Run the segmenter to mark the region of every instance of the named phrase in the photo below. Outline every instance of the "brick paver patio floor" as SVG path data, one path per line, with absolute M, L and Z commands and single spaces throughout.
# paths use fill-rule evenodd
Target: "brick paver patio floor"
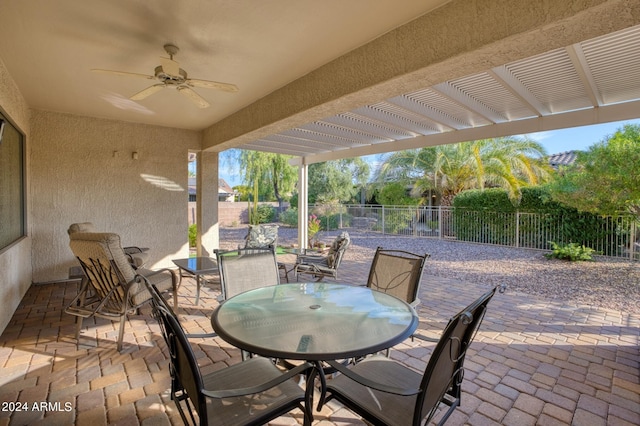
M 496 294 L 478 334 L 467 355 L 462 403 L 449 420 L 448 425 L 640 425 L 640 313 L 631 315 L 611 310 L 566 305 L 508 291 L 503 294 Z M 31 286 L 0 339 L 0 425 L 70 424 L 87 425 L 117 424 L 130 425 L 165 425 L 182 423 L 174 404 L 168 397 L 169 381 L 167 352 L 158 328 L 147 307 L 126 326 L 123 353 L 114 350 L 118 324 L 105 320 L 85 320 L 80 345 L 74 340 L 75 319 L 62 311 L 78 290 L 75 282 Z M 449 317 L 488 289 L 480 283 L 465 283 L 431 276 L 425 271 L 419 310 L 421 332 L 436 338 Z M 205 286 L 199 307 L 193 306 L 195 283 L 187 278 L 181 286 L 179 315 L 188 332 L 211 332 L 209 317 L 215 307 L 219 286 L 214 283 Z M 217 338 L 192 340 L 204 372 L 240 361 L 239 351 Z M 423 369 L 430 355 L 431 345 L 408 341 L 394 348 L 391 356 L 417 369 Z M 363 421 L 336 403 L 329 403 L 315 418 L 315 425 L 361 425 Z M 343 262 L 340 277 L 341 282 L 365 283 L 369 262 Z M 302 422 L 301 412 L 295 412 L 272 423 L 279 425 L 294 425 Z

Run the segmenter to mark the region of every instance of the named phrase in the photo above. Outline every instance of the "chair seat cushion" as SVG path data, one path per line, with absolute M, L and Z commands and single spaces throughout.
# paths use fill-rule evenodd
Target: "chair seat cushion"
M 335 273 L 335 270 L 329 267 L 318 264 L 298 264 L 296 267 L 296 271 L 299 273 L 307 273 L 305 272 L 314 273 L 322 273 L 332 275 Z
M 137 273 L 146 277 L 151 284 L 155 285 L 160 292 L 173 291 L 173 277 L 171 272 L 166 270 L 157 272 L 145 269 L 138 269 Z M 151 295 L 143 283 L 139 283 L 136 288 L 132 289 L 131 299 L 134 307 L 151 299 Z

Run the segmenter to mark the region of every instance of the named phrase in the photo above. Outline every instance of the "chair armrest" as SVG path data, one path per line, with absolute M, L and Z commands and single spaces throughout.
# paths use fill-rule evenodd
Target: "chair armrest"
M 142 268 L 136 270 L 136 275 L 142 277 L 146 279 L 147 278 L 163 272 L 170 272 L 172 276 L 172 281 L 174 290 L 178 282 L 178 277 L 175 269 L 165 268 L 151 270 Z M 141 273 L 141 271 L 144 272 L 145 273 Z
M 316 255 L 298 255 L 296 260 L 296 264 L 328 264 L 326 256 Z
M 219 336 L 215 333 L 200 333 L 188 334 L 187 332 L 186 337 L 189 338 L 214 338 Z
M 410 337 L 413 339 L 415 338 L 421 340 L 436 343 L 438 343 L 440 339 L 438 338 L 432 338 L 418 334 L 414 334 Z
M 409 389 L 394 387 L 373 381 L 362 376 L 356 373 L 352 370 L 346 367 L 339 362 L 335 361 L 326 361 L 331 367 L 358 383 L 368 388 L 374 389 L 383 392 L 403 396 L 410 396 L 415 395 L 421 392 L 420 388 L 413 389 Z M 390 360 L 387 362 L 395 362 Z
M 258 385 L 246 388 L 230 389 L 227 390 L 213 391 L 205 389 L 201 392 L 205 395 L 212 398 L 225 398 L 242 396 L 260 393 L 270 389 L 305 372 L 311 368 L 314 368 L 312 364 L 306 362 L 284 373 L 278 377 Z
M 136 246 L 126 246 L 128 247 L 123 247 L 123 252 L 124 250 L 125 254 L 141 253 L 147 250 L 144 249 Z

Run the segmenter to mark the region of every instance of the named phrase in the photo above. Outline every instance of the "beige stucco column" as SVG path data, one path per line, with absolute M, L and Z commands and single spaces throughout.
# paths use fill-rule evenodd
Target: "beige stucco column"
M 218 194 L 218 152 L 201 152 L 197 153 L 197 164 L 196 179 L 197 185 L 196 194 L 197 246 L 197 255 L 209 257 L 213 256 L 213 250 L 219 248 Z

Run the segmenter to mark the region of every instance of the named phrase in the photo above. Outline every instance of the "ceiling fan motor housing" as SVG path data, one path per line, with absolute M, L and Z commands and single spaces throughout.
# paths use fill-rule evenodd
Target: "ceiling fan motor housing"
M 172 75 L 165 73 L 162 66 L 156 66 L 154 73 L 156 78 L 160 81 L 166 84 L 171 85 L 175 85 L 184 84 L 187 79 L 187 73 L 183 69 L 179 68 L 179 75 Z

